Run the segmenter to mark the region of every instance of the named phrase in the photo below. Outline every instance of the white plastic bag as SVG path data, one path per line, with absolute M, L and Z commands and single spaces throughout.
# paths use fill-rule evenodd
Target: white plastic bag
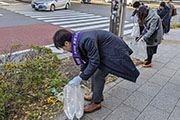
M 84 90 L 81 85 L 71 85 L 67 84 L 64 88 L 62 93 L 60 94 L 62 95 L 63 92 L 64 106 L 64 111 L 66 115 L 69 118 L 67 119 L 73 120 L 74 116 L 77 116 L 75 117 L 79 119 L 83 116 L 84 112 Z
M 134 23 L 134 25 L 132 29 L 131 36 L 132 37 L 134 37 L 135 38 L 140 36 L 140 31 L 139 24 L 138 23 Z
M 146 50 L 147 52 L 146 47 L 146 43 L 145 42 L 141 40 L 137 41 L 133 40 L 132 42 L 131 40 L 129 47 L 133 50 L 133 54 L 131 56 L 136 59 L 142 60 L 146 59 L 147 54 Z

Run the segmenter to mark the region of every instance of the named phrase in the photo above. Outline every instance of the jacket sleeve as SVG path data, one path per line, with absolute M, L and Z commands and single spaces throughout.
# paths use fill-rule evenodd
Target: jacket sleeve
M 135 16 L 137 14 L 137 10 L 134 10 L 131 16 Z
M 89 60 L 88 64 L 87 62 L 87 67 L 84 69 L 80 75 L 80 77 L 84 80 L 88 80 L 94 73 L 97 69 L 100 63 L 99 51 L 98 50 L 97 43 L 96 41 L 92 39 L 89 39 L 85 41 L 84 46 L 83 46 L 86 52 L 87 52 L 87 56 Z
M 153 18 L 153 19 L 150 24 L 149 30 L 145 33 L 144 37 L 145 41 L 149 39 L 155 31 L 158 23 L 158 16 L 157 18 Z
M 82 64 L 80 68 L 81 71 L 84 71 L 87 66 L 87 64 Z

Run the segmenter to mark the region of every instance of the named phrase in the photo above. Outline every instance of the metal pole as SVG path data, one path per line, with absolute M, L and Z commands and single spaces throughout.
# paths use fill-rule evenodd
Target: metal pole
M 109 31 L 117 35 L 118 35 L 118 31 L 120 30 L 118 30 L 119 24 L 119 11 L 118 13 L 119 9 L 119 1 L 117 0 L 112 0 L 111 6 L 111 10 L 110 23 L 110 27 Z
M 124 25 L 126 10 L 126 6 L 127 0 L 120 0 L 119 8 L 119 12 L 120 20 L 119 27 L 118 36 L 122 38 L 123 38 L 124 30 Z

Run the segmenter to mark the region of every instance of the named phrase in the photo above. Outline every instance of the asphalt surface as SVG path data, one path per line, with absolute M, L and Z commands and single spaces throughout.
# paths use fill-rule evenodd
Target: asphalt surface
M 36 24 L 43 23 L 43 22 L 27 17 L 23 15 L 18 14 L 10 11 L 6 10 L 0 8 L 0 14 L 4 15 L 2 16 L 0 16 L 0 27 L 16 26 L 21 25 L 25 25 Z

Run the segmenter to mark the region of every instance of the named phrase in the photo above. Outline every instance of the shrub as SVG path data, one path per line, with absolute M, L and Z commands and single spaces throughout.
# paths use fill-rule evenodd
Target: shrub
M 176 22 L 172 22 L 171 25 L 172 30 L 173 29 L 180 28 L 180 23 Z
M 42 117 L 51 119 L 55 113 L 60 111 L 62 107 L 62 103 L 57 100 L 54 96 L 52 92 L 51 93 L 52 88 L 56 88 L 58 92 L 62 92 L 63 86 L 69 81 L 66 79 L 61 77 L 60 65 L 60 61 L 54 53 L 49 49 L 43 47 L 35 46 L 31 46 L 32 50 L 28 53 L 23 56 L 23 60 L 19 62 L 8 62 L 4 63 L 0 70 L 0 119 L 39 119 Z

